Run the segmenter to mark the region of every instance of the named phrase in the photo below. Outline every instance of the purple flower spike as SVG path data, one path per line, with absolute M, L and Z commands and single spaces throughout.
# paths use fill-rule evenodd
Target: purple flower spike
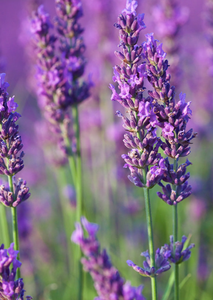
M 18 104 L 14 102 L 14 96 L 9 98 L 8 95 L 7 88 L 9 84 L 3 80 L 5 80 L 5 73 L 0 74 L 0 120 L 1 127 L 0 138 L 0 174 L 8 176 L 13 176 L 19 172 L 24 168 L 24 160 L 23 162 L 24 152 L 20 150 L 22 150 L 23 146 L 21 137 L 18 132 L 19 127 L 16 123 L 21 116 L 19 113 L 13 111 L 17 110 Z M 26 182 L 20 179 L 16 182 L 14 177 L 13 185 L 14 193 L 11 192 L 8 186 L 6 187 L 3 185 L 0 186 L 0 202 L 6 206 L 15 207 L 22 202 L 28 199 L 30 195 L 29 190 L 26 186 Z
M 83 254 L 87 257 L 83 257 L 81 261 L 84 267 L 84 270 L 90 273 L 92 277 L 94 282 L 94 286 L 98 294 L 98 300 L 104 299 L 139 300 L 146 300 L 141 293 L 143 288 L 144 287 L 140 286 L 136 288 L 131 286 L 129 282 L 124 283 L 124 279 L 120 275 L 118 271 L 112 264 L 106 250 L 100 251 L 100 245 L 97 239 L 96 234 L 98 230 L 98 225 L 88 222 L 86 218 L 82 216 L 81 220 L 82 224 L 78 223 L 76 225 L 76 229 L 72 235 L 72 241 L 80 245 Z M 84 237 L 82 225 L 88 234 L 88 237 Z
M 3 243 L 0 247 L 0 279 L 1 277 L 0 284 L 0 299 L 11 300 L 15 300 L 17 299 L 24 300 L 24 291 L 25 293 L 23 279 L 21 278 L 15 280 L 16 274 L 17 269 L 21 267 L 21 262 L 17 260 L 17 255 L 19 251 L 15 251 L 13 247 L 15 247 L 14 246 L 13 242 L 8 249 L 4 249 Z M 27 296 L 26 299 L 33 299 L 29 296 Z
M 146 61 L 147 78 L 154 90 L 149 90 L 148 92 L 153 111 L 156 117 L 155 126 L 161 128 L 161 144 L 160 146 L 163 150 L 165 155 L 175 160 L 177 170 L 173 170 L 173 165 L 165 158 L 165 169 L 160 180 L 158 183 L 162 188 L 162 192 L 157 193 L 161 199 L 170 205 L 175 205 L 188 197 L 191 193 L 191 188 L 187 181 L 189 177 L 189 173 L 186 174 L 186 167 L 188 164 L 178 166 L 178 162 L 179 158 L 187 156 L 190 154 L 190 146 L 192 142 L 192 139 L 196 137 L 196 133 L 193 133 L 193 129 L 187 130 L 186 129 L 187 124 L 191 116 L 192 112 L 190 108 L 190 102 L 185 102 L 186 95 L 181 93 L 178 101 L 175 101 L 175 87 L 170 84 L 171 76 L 168 72 L 169 62 L 165 58 L 166 54 L 162 49 L 162 45 L 155 39 L 153 34 L 146 34 L 147 40 L 143 45 L 142 55 Z M 149 176 L 154 175 L 157 171 L 156 165 L 154 165 L 153 169 L 149 171 Z M 163 181 L 171 183 L 164 186 Z M 164 2 L 171 2 L 170 0 Z
M 188 237 L 184 236 L 183 235 L 182 240 L 180 243 L 179 241 L 175 242 L 175 246 L 174 248 L 174 243 L 173 236 L 170 236 L 170 245 L 166 244 L 163 246 L 163 250 L 165 254 L 171 263 L 179 264 L 189 259 L 191 254 L 191 251 L 190 251 L 194 246 L 195 248 L 195 244 L 192 244 L 185 249 L 183 250 L 185 242 L 186 242 L 187 238 Z
M 124 107 L 128 115 L 124 116 L 121 112 L 117 112 L 117 116 L 122 117 L 123 122 L 123 126 L 128 133 L 124 137 L 124 144 L 130 151 L 122 156 L 125 162 L 124 167 L 130 170 L 129 180 L 135 185 L 139 187 L 147 187 L 151 188 L 158 183 L 162 176 L 163 172 L 158 166 L 161 156 L 158 150 L 161 145 L 160 139 L 156 135 L 156 127 L 161 124 L 158 120 L 155 111 L 155 107 L 150 96 L 144 98 L 143 93 L 145 89 L 144 82 L 149 77 L 149 71 L 144 63 L 140 63 L 143 56 L 143 45 L 140 47 L 137 43 L 140 31 L 145 27 L 144 20 L 144 14 L 137 16 L 135 10 L 137 6 L 137 1 L 127 1 L 127 7 L 118 18 L 118 22 L 114 26 L 119 29 L 120 39 L 120 50 L 115 52 L 122 64 L 114 66 L 114 72 L 113 81 L 117 83 L 120 92 L 117 92 L 114 86 L 110 85 L 112 92 L 111 100 L 116 101 Z M 164 56 L 161 47 L 155 43 L 159 55 Z M 149 171 L 147 178 L 143 178 L 143 170 Z M 155 40 L 151 34 L 148 38 L 149 42 Z
M 160 249 L 157 249 L 155 256 L 155 267 L 150 265 L 150 257 L 148 251 L 148 250 L 140 254 L 146 258 L 146 261 L 143 262 L 143 268 L 140 267 L 135 264 L 130 260 L 127 261 L 127 264 L 131 267 L 137 272 L 141 275 L 147 277 L 154 277 L 170 269 L 171 267 L 168 260 L 166 255 L 168 254 L 163 251 L 163 248 Z
M 48 124 L 48 129 L 54 134 L 58 149 L 66 159 L 71 153 L 70 148 L 66 146 L 65 139 L 69 139 L 70 141 L 74 140 L 73 131 L 71 127 L 72 121 L 70 108 L 81 103 L 90 96 L 90 89 L 93 85 L 90 75 L 87 80 L 83 81 L 81 77 L 84 73 L 86 62 L 84 55 L 86 47 L 82 37 L 83 29 L 78 20 L 83 16 L 81 1 L 73 0 L 56 0 L 56 9 L 57 17 L 55 18 L 54 27 L 49 20 L 49 14 L 44 11 L 44 7 L 40 6 L 33 16 L 32 21 L 32 29 L 34 45 L 34 50 L 37 60 L 37 80 L 38 84 L 37 93 L 39 106 Z M 53 31 L 55 28 L 55 34 Z

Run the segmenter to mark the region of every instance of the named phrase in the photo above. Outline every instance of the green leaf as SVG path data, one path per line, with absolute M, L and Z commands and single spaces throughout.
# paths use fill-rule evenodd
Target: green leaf
M 167 300 L 171 292 L 172 287 L 174 283 L 174 272 L 172 272 L 169 278 L 167 288 L 162 298 L 162 300 Z
M 190 272 L 181 282 L 179 285 L 179 289 L 183 289 L 182 288 L 191 276 Z

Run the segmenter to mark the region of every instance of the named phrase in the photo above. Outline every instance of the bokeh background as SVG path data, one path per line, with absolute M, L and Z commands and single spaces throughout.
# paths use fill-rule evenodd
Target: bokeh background
M 70 237 L 74 228 L 75 194 L 72 186 L 60 184 L 62 173 L 53 162 L 54 148 L 45 135 L 42 125 L 42 115 L 37 105 L 33 55 L 30 46 L 30 34 L 27 19 L 31 14 L 32 8 L 42 3 L 53 20 L 55 13 L 55 0 L 38 1 L 0 0 L 0 73 L 6 72 L 6 81 L 10 82 L 9 93 L 15 95 L 22 117 L 19 122 L 25 153 L 25 167 L 20 176 L 26 179 L 32 194 L 30 200 L 20 206 L 18 213 L 21 244 L 22 275 L 25 281 L 25 290 L 36 299 L 75 299 L 75 274 L 72 279 L 66 276 L 66 266 L 67 254 L 65 249 L 67 234 L 64 229 L 59 198 L 65 203 L 70 226 Z M 132 185 L 127 179 L 128 171 L 124 169 L 121 154 L 127 153 L 122 142 L 124 130 L 120 120 L 115 115 L 115 111 L 121 109 L 117 104 L 111 102 L 109 85 L 112 81 L 113 66 L 118 62 L 114 54 L 119 43 L 117 30 L 113 26 L 125 5 L 125 0 L 82 0 L 84 13 L 81 23 L 84 28 L 84 39 L 87 47 L 86 56 L 87 60 L 86 75 L 91 73 L 94 84 L 90 99 L 80 105 L 80 119 L 84 182 L 84 204 L 87 217 L 91 222 L 97 222 L 100 226 L 99 238 L 103 247 L 107 248 L 113 262 L 124 278 L 131 281 L 132 285 L 144 284 L 144 295 L 149 299 L 149 279 L 144 279 L 126 265 L 126 260 L 130 259 L 139 265 L 143 262 L 139 254 L 147 249 L 146 225 L 142 190 Z M 192 117 L 190 124 L 199 135 L 192 145 L 192 152 L 189 160 L 193 163 L 190 167 L 191 177 L 190 181 L 193 188 L 192 196 L 180 204 L 179 238 L 183 235 L 190 236 L 190 241 L 196 244 L 191 257 L 181 268 L 181 278 L 185 281 L 181 290 L 181 300 L 212 300 L 213 288 L 211 283 L 213 279 L 212 197 L 213 187 L 213 122 L 213 78 L 210 70 L 213 65 L 211 58 L 213 48 L 207 39 L 206 6 L 207 1 L 199 0 L 176 1 L 180 7 L 186 7 L 188 19 L 180 29 L 177 38 L 179 60 L 178 64 L 181 74 L 177 89 L 177 97 L 180 92 L 186 93 L 187 101 L 191 101 Z M 169 237 L 172 233 L 172 217 L 171 208 L 156 196 L 157 186 L 151 193 L 156 248 L 160 247 L 169 241 Z M 153 32 L 161 42 L 157 29 L 159 25 L 153 14 L 153 8 L 159 1 L 139 0 L 138 13 L 145 13 L 145 23 L 147 27 L 141 34 L 141 42 L 145 41 L 145 34 Z M 170 275 L 168 271 L 159 278 L 159 294 L 163 295 Z M 91 279 L 87 276 L 88 293 L 84 299 L 92 299 L 96 296 Z M 67 182 L 69 182 L 69 172 L 67 172 Z

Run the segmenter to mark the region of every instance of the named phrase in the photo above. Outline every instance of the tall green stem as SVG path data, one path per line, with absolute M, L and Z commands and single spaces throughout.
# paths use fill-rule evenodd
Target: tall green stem
M 81 156 L 80 137 L 80 131 L 79 120 L 78 107 L 76 104 L 73 108 L 74 126 L 76 137 L 76 181 L 75 179 L 76 185 L 77 205 L 77 221 L 80 221 L 80 219 L 82 215 L 83 209 L 82 190 L 82 171 Z
M 5 248 L 8 248 L 10 244 L 9 228 L 6 214 L 6 207 L 4 207 L 4 206 L 0 204 L 0 219 L 2 238 L 1 242 L 3 242 L 5 246 Z
M 76 192 L 77 203 L 76 212 L 76 218 L 78 222 L 79 222 L 83 212 L 83 208 L 82 189 L 82 168 L 81 157 L 80 136 L 80 128 L 79 121 L 78 106 L 76 105 L 72 109 L 74 122 L 74 127 L 76 138 L 76 176 L 75 180 L 76 186 L 75 184 Z M 79 290 L 78 299 L 81 300 L 83 295 L 83 286 L 84 288 L 83 279 L 83 274 L 82 265 L 80 261 L 82 256 L 82 253 L 79 246 L 78 264 L 79 262 Z
M 75 158 L 73 153 L 71 144 L 70 143 L 69 137 L 68 137 L 64 127 L 65 126 L 61 125 L 61 129 L 64 141 L 66 146 L 68 150 L 68 159 L 71 175 L 71 176 L 74 186 L 76 186 L 76 167 Z
M 173 251 L 175 251 L 175 242 L 178 241 L 178 216 L 177 205 L 173 205 L 173 230 L 174 246 Z M 175 277 L 174 286 L 174 300 L 179 300 L 179 266 L 178 264 L 174 264 L 174 279 Z
M 179 241 L 178 240 L 178 205 L 176 204 L 177 205 L 173 205 L 173 255 L 175 255 L 175 242 Z M 179 300 L 179 266 L 178 264 L 174 264 L 174 279 L 175 277 L 174 286 L 174 300 Z M 174 162 L 174 170 L 176 173 L 177 169 L 178 162 L 176 159 Z M 173 188 L 176 192 L 176 187 L 174 184 Z
M 19 244 L 18 229 L 17 212 L 17 211 L 16 207 L 11 207 L 12 219 L 12 228 L 13 236 L 14 248 L 15 250 L 19 250 Z M 14 192 L 13 187 L 12 176 L 8 176 L 9 187 L 11 192 L 12 192 L 14 198 Z M 17 271 L 17 278 L 19 278 L 21 277 L 20 272 L 20 268 L 18 268 Z M 19 260 L 20 255 L 18 252 L 17 259 Z
M 67 247 L 68 253 L 67 253 L 68 269 L 68 274 L 70 275 L 73 268 L 72 259 L 73 254 L 71 248 L 70 238 L 72 230 L 73 223 L 73 219 L 70 210 L 68 206 L 69 206 L 66 200 L 63 195 L 62 190 L 62 188 L 66 186 L 67 184 L 67 180 L 65 171 L 66 171 L 64 167 L 63 167 L 56 169 L 56 176 L 58 187 L 59 195 L 59 199 L 61 208 L 63 223 L 66 235 Z
M 152 267 L 155 267 L 155 259 L 154 246 L 153 229 L 152 225 L 151 206 L 150 199 L 149 190 L 148 188 L 144 188 L 145 205 L 146 213 L 147 228 L 148 234 L 149 253 L 150 255 L 150 263 Z M 157 300 L 157 282 L 156 277 L 151 277 L 151 284 L 152 296 L 152 300 Z M 143 170 L 143 177 L 145 180 L 146 176 L 146 170 Z

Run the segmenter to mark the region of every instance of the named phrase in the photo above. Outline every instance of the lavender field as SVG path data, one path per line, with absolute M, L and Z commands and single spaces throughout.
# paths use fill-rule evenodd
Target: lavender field
M 213 239 L 212 235 L 213 219 L 212 195 L 213 187 L 213 0 L 89 0 L 0 0 L 0 238 L 0 300 L 90 300 L 213 300 Z

